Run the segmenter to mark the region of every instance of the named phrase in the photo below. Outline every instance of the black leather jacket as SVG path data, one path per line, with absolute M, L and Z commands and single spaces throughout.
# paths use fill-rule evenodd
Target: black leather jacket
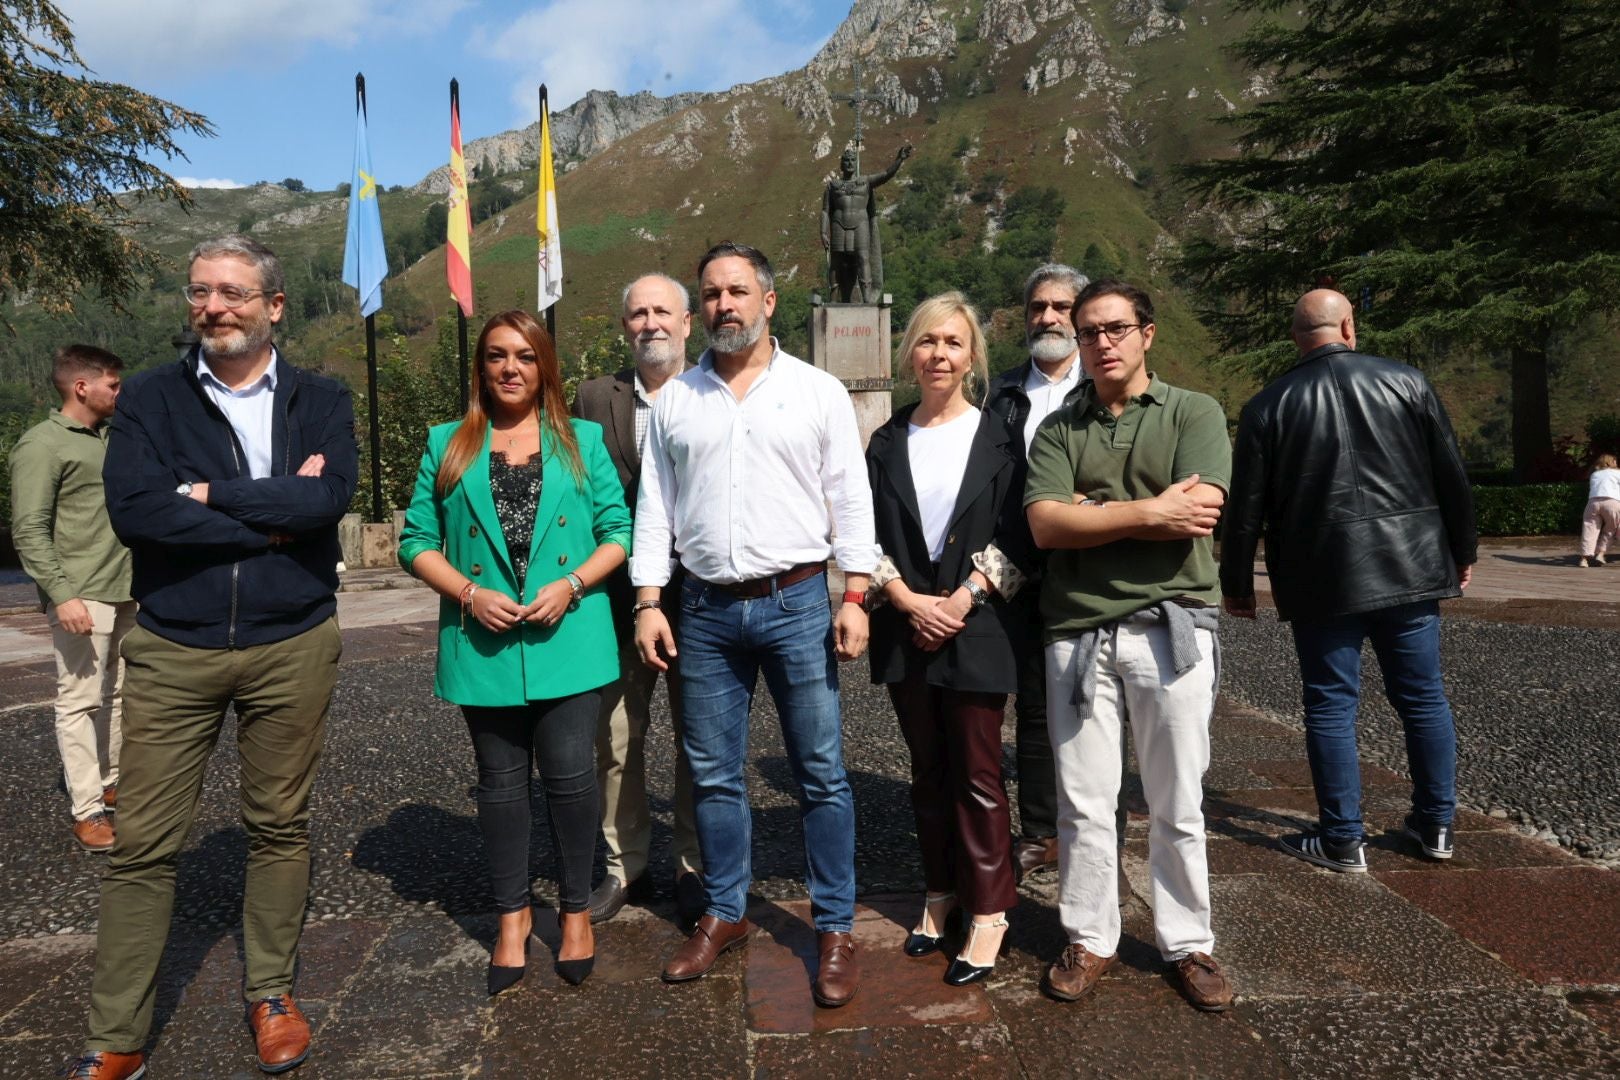
M 1413 367 L 1334 344 L 1315 349 L 1253 398 L 1241 412 L 1235 451 L 1232 489 L 1223 514 L 1221 582 L 1224 595 L 1241 598 L 1253 595 L 1253 559 L 1263 527 L 1266 564 L 1280 618 L 1324 618 L 1459 595 L 1457 568 L 1476 562 L 1477 546 L 1472 497 L 1449 420 L 1427 379 Z

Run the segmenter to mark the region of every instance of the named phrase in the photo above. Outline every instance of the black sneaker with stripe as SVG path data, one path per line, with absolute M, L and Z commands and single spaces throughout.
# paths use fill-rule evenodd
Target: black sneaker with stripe
M 1438 860 L 1448 860 L 1453 857 L 1454 849 L 1453 829 L 1450 824 L 1441 825 L 1431 824 L 1423 821 L 1414 814 L 1408 814 L 1404 823 L 1404 835 L 1416 841 L 1427 858 Z
M 1365 842 L 1361 840 L 1338 843 L 1326 839 L 1318 834 L 1304 834 L 1283 837 L 1278 841 L 1282 850 L 1292 856 L 1337 872 L 1348 873 L 1366 873 L 1368 869 L 1365 852 Z

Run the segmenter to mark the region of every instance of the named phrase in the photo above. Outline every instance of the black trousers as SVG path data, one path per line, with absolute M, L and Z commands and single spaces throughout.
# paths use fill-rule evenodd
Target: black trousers
M 519 912 L 529 905 L 529 851 L 531 820 L 528 789 L 532 763 L 537 766 L 543 784 L 553 850 L 556 856 L 561 911 L 573 914 L 587 909 L 598 819 L 598 802 L 594 763 L 594 748 L 601 693 L 599 689 L 562 698 L 536 701 L 509 707 L 463 707 L 477 761 L 479 780 L 477 788 L 478 819 L 489 864 L 494 904 L 499 913 Z

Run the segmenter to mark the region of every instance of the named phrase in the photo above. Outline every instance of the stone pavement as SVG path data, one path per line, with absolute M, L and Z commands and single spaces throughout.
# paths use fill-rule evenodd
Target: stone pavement
M 1086 1001 L 1059 1005 L 1037 992 L 1039 971 L 1063 946 L 1051 873 L 1025 882 L 1004 958 L 987 984 L 958 990 L 940 982 L 944 958 L 907 959 L 898 949 L 919 908 L 921 887 L 906 795 L 906 757 L 884 698 L 859 665 L 845 666 L 846 753 L 857 798 L 862 994 L 844 1010 L 817 1010 L 808 993 L 814 958 L 791 783 L 765 695 L 751 733 L 756 879 L 750 910 L 763 932 L 699 983 L 667 987 L 656 974 L 678 937 L 662 872 L 658 900 L 599 927 L 597 972 L 577 990 L 551 973 L 553 865 L 543 823 L 532 840 L 540 941 L 524 985 L 492 1003 L 481 994 L 492 929 L 470 796 L 471 763 L 458 715 L 429 696 L 432 600 L 423 590 L 378 590 L 344 595 L 346 653 L 313 812 L 315 864 L 298 993 L 315 1026 L 315 1048 L 297 1077 L 760 1076 L 1611 1076 L 1620 1069 L 1620 874 L 1525 835 L 1504 818 L 1461 813 L 1455 860 L 1425 863 L 1396 835 L 1409 790 L 1400 774 L 1370 760 L 1363 771 L 1373 873 L 1336 876 L 1280 855 L 1274 837 L 1310 825 L 1315 809 L 1295 718 L 1242 703 L 1272 698 L 1244 672 L 1292 664 L 1262 619 L 1217 711 L 1206 793 L 1217 951 L 1241 995 L 1232 1013 L 1201 1015 L 1182 1003 L 1152 943 L 1144 807 L 1133 775 L 1126 791 L 1131 814 L 1120 883 L 1125 929 L 1121 964 Z M 47 706 L 17 703 L 2 717 L 8 744 L 0 769 L 0 1076 L 45 1076 L 80 1045 L 93 953 L 97 859 L 68 841 Z M 159 985 L 152 1077 L 256 1077 L 239 1001 L 241 852 L 229 731 L 212 763 L 199 818 L 180 866 L 176 916 Z M 1541 616 L 1609 626 L 1601 606 L 1620 601 L 1620 568 L 1586 571 L 1542 563 L 1534 550 L 1503 548 L 1486 556 L 1477 589 L 1495 580 L 1508 621 L 1523 621 L 1526 581 L 1580 574 L 1587 599 L 1567 598 Z M 667 793 L 672 760 L 662 717 L 649 744 L 654 790 Z M 657 798 L 654 864 L 661 867 L 668 841 L 668 800 Z M 3 675 L 32 661 L 0 659 L 0 693 L 34 684 Z M 1571 709 L 1612 708 L 1612 689 L 1596 688 Z M 1612 657 L 1620 632 L 1592 630 L 1595 649 Z

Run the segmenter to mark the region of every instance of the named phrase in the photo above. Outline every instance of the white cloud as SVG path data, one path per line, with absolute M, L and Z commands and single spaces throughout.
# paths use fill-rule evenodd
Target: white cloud
M 188 189 L 232 189 L 246 187 L 247 185 L 231 179 L 215 178 L 198 178 L 178 176 L 173 178 L 176 183 Z
M 61 9 L 70 19 L 77 46 L 87 65 L 105 78 L 142 79 L 190 74 L 212 75 L 234 66 L 250 65 L 261 71 L 291 63 L 309 46 L 350 47 L 365 38 L 376 40 L 394 35 L 426 33 L 440 28 L 471 0 L 251 0 L 226 9 L 193 0 L 57 0 Z
M 809 9 L 799 3 L 757 4 L 742 0 L 688 0 L 683 5 L 664 0 L 557 0 L 510 21 L 478 26 L 475 45 L 516 72 L 511 97 L 521 114 L 532 119 L 538 112 L 536 88 L 544 80 L 554 109 L 565 107 L 593 89 L 632 93 L 647 89 L 661 96 L 687 89 L 715 90 L 781 73 L 806 63 L 827 33 L 806 25 Z

